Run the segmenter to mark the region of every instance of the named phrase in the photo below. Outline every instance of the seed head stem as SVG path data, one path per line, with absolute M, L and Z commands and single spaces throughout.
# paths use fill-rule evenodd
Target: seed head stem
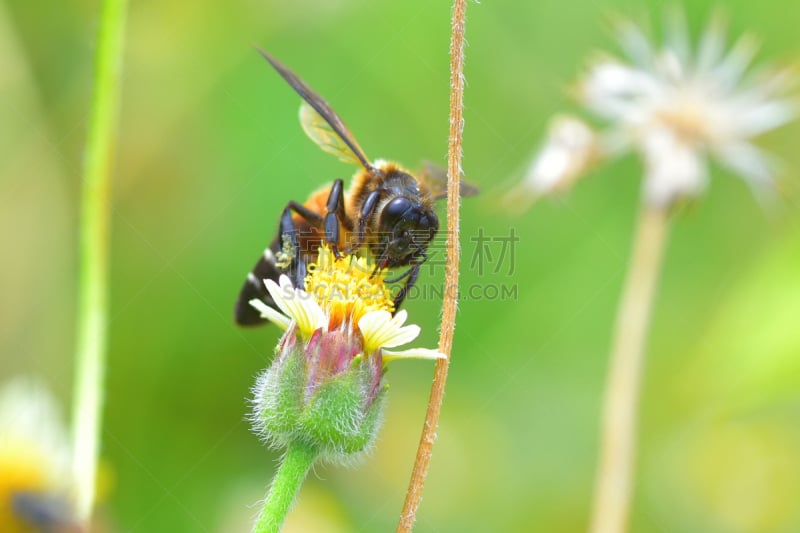
M 627 528 L 636 455 L 636 433 L 641 377 L 644 364 L 645 350 L 653 302 L 668 231 L 668 214 L 666 209 L 644 206 L 640 214 L 624 290 L 618 311 L 611 358 L 604 399 L 599 461 L 593 513 L 590 529 L 591 533 L 623 533 Z

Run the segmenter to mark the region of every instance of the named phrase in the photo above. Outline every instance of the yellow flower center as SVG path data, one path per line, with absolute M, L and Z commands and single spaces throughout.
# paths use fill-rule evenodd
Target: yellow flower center
M 4 449 L 0 451 L 0 531 L 14 533 L 35 532 L 34 528 L 15 514 L 13 507 L 13 495 L 19 493 L 40 493 L 48 490 L 48 477 L 45 462 L 41 457 L 34 456 L 25 449 L 12 450 Z
M 370 311 L 383 310 L 391 312 L 395 309 L 391 292 L 385 284 L 386 269 L 376 269 L 374 263 L 366 257 L 358 257 L 354 255 L 347 255 L 337 259 L 326 244 L 320 247 L 317 261 L 308 265 L 308 274 L 305 280 L 305 291 L 313 297 L 330 318 L 329 330 L 347 321 L 355 327 L 362 316 Z
M 687 143 L 695 144 L 713 140 L 714 134 L 712 118 L 709 114 L 708 105 L 703 99 L 692 94 L 676 95 L 676 101 L 671 105 L 660 110 L 655 113 L 655 119 L 659 125 L 666 127 L 673 131 L 678 138 Z

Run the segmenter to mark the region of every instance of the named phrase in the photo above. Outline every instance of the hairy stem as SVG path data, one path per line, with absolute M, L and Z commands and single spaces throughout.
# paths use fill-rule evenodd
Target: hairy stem
M 100 17 L 93 89 L 82 181 L 79 250 L 79 281 L 73 411 L 73 469 L 77 495 L 77 512 L 82 521 L 89 521 L 92 512 L 101 421 L 105 359 L 107 339 L 108 273 L 111 165 L 113 157 L 119 101 L 126 6 L 126 0 L 104 0 Z
M 611 358 L 605 393 L 601 435 L 601 449 L 591 528 L 591 533 L 620 533 L 626 530 L 631 499 L 633 475 L 636 456 L 636 426 L 642 372 L 651 312 L 668 229 L 668 213 L 662 208 L 644 207 L 640 215 L 622 299 L 619 305 Z
M 318 457 L 318 453 L 313 447 L 301 442 L 294 442 L 289 446 L 280 466 L 273 480 L 256 523 L 253 529 L 253 533 L 277 533 L 280 529 L 295 497 L 310 468 Z
M 446 354 L 446 358 L 437 360 L 429 402 L 416 457 L 397 532 L 408 532 L 412 530 L 421 498 L 432 454 L 444 393 L 453 341 L 457 303 L 460 249 L 459 238 L 460 181 L 462 150 L 464 74 L 464 46 L 466 0 L 455 0 L 452 14 L 450 56 L 450 111 L 449 120 L 447 222 L 445 291 L 439 345 L 439 351 Z

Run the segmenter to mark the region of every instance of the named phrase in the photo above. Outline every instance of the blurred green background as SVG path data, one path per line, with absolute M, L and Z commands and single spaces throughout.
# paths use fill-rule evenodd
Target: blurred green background
M 194 2 L 131 2 L 125 59 L 121 129 L 114 176 L 111 338 L 103 451 L 108 491 L 102 512 L 114 531 L 246 531 L 278 458 L 249 432 L 247 398 L 255 377 L 269 362 L 278 329 L 240 330 L 232 325 L 232 306 L 247 270 L 273 235 L 280 208 L 327 181 L 353 172 L 306 140 L 297 122 L 298 99 L 251 47 L 260 44 L 308 80 L 344 117 L 371 158 L 389 157 L 412 167 L 425 158 L 444 162 L 447 142 L 449 2 L 340 0 Z M 640 166 L 631 157 L 602 168 L 563 199 L 539 204 L 520 216 L 511 216 L 496 200 L 523 172 L 553 112 L 573 107 L 566 90 L 593 50 L 615 50 L 605 20 L 614 13 L 639 17 L 662 4 L 638 1 L 522 2 L 499 0 L 468 5 L 464 171 L 484 193 L 463 203 L 463 285 L 515 289 L 517 298 L 470 297 L 461 301 L 450 379 L 428 485 L 416 532 L 582 531 L 587 523 L 595 468 L 599 406 L 616 304 L 624 273 L 638 197 Z M 762 145 L 781 157 L 785 199 L 780 209 L 764 213 L 742 182 L 715 168 L 710 195 L 675 219 L 656 309 L 643 397 L 633 531 L 730 532 L 800 531 L 800 304 L 799 123 L 763 138 Z M 78 186 L 90 93 L 98 2 L 81 0 L 53 2 L 12 0 L 0 4 L 0 381 L 22 372 L 40 375 L 69 406 L 73 350 Z M 318 466 L 303 489 L 286 531 L 391 531 L 397 522 L 421 427 L 434 366 L 421 361 L 392 365 L 390 399 L 378 448 L 354 468 Z M 685 6 L 695 36 L 716 5 L 729 13 L 734 36 L 749 29 L 764 39 L 761 56 L 787 63 L 800 59 L 800 12 L 782 0 L 695 3 Z M 519 238 L 513 263 L 494 273 L 499 250 L 493 242 L 494 263 L 470 269 L 480 228 L 486 236 L 507 236 L 512 227 Z M 435 346 L 440 300 L 421 297 L 407 303 L 413 321 L 424 326 L 420 345 Z M 442 265 L 423 275 L 421 287 L 441 284 Z

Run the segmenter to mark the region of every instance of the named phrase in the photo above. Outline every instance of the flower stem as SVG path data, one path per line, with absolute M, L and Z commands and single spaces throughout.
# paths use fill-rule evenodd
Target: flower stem
M 605 393 L 601 437 L 601 449 L 591 528 L 591 533 L 620 533 L 626 530 L 630 505 L 635 458 L 636 424 L 641 378 L 652 306 L 668 230 L 668 214 L 665 208 L 644 207 L 640 214 L 624 291 L 618 312 L 609 371 Z
M 398 527 L 397 532 L 410 532 L 414 524 L 428 471 L 445 389 L 454 334 L 458 287 L 460 246 L 459 241 L 460 178 L 462 153 L 463 117 L 465 22 L 466 0 L 455 0 L 452 13 L 450 56 L 450 123 L 448 153 L 447 225 L 445 291 L 439 345 L 439 351 L 448 357 L 436 361 L 434 377 L 425 420 L 411 477 Z
M 261 512 L 253 529 L 253 533 L 278 533 L 285 519 L 289 509 L 297 493 L 309 470 L 319 455 L 316 449 L 304 443 L 297 441 L 289 446 L 280 466 L 273 480 L 267 495 Z
M 73 417 L 73 473 L 76 484 L 78 517 L 84 522 L 90 519 L 93 505 L 103 397 L 104 362 L 107 344 L 108 266 L 110 203 L 110 171 L 115 140 L 119 99 L 126 0 L 103 0 L 95 62 L 95 73 L 82 180 L 79 249 L 79 277 Z

